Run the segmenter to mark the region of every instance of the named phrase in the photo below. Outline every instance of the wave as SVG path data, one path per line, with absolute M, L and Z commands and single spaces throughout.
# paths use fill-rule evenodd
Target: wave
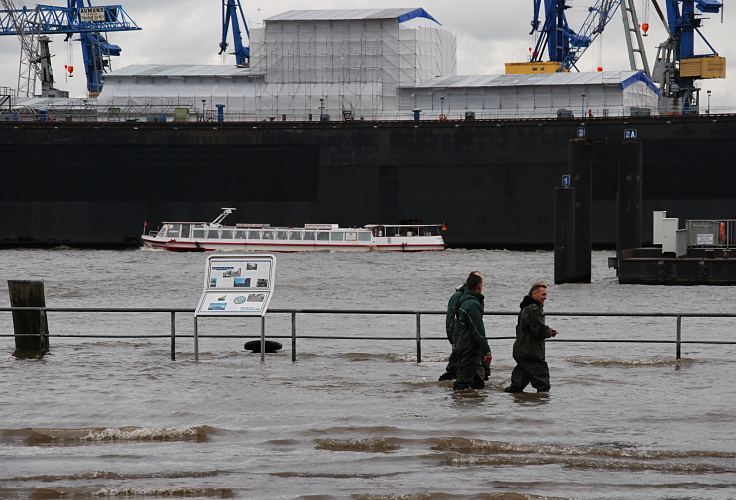
M 561 465 L 570 469 L 620 471 L 638 472 L 643 471 L 653 471 L 677 474 L 711 474 L 715 473 L 724 474 L 736 473 L 736 467 L 709 463 L 685 463 L 634 461 L 612 459 L 604 460 L 578 457 L 560 456 L 487 456 L 468 455 L 447 457 L 448 464 L 457 465 L 523 466 L 532 465 Z
M 731 459 L 736 458 L 736 452 L 727 452 L 711 450 L 653 450 L 637 448 L 615 444 L 582 445 L 574 446 L 550 445 L 541 445 L 492 441 L 462 438 L 444 438 L 436 440 L 432 449 L 438 451 L 449 451 L 461 454 L 484 455 L 515 454 L 532 454 L 566 456 L 595 456 L 615 458 L 626 458 L 656 460 L 700 458 Z
M 125 474 L 109 471 L 91 471 L 74 474 L 60 475 L 52 475 L 20 476 L 7 479 L 3 479 L 4 481 L 27 482 L 52 482 L 82 480 L 133 480 L 156 479 L 194 479 L 214 477 L 223 474 L 224 471 L 215 470 L 213 471 L 169 472 L 153 473 L 133 473 Z
M 203 497 L 230 498 L 235 498 L 234 490 L 227 488 L 186 488 L 182 487 L 178 488 L 138 488 L 123 487 L 119 488 L 102 488 L 92 493 L 92 496 L 105 497 L 136 497 L 141 496 L 182 498 Z
M 463 494 L 454 494 L 435 492 L 428 493 L 408 494 L 381 495 L 371 494 L 356 494 L 351 497 L 355 500 L 444 500 L 465 499 L 472 498 L 481 500 L 551 500 L 556 497 L 541 496 L 532 494 L 509 492 L 508 491 L 495 493 L 491 492 L 480 495 L 475 495 L 471 497 Z
M 213 433 L 214 429 L 208 426 L 188 426 L 186 427 L 133 427 L 68 429 L 50 428 L 0 429 L 0 440 L 21 441 L 27 446 L 50 445 L 77 445 L 89 442 L 136 441 L 190 441 L 203 442 L 207 440 L 209 434 Z
M 349 361 L 357 362 L 374 361 L 401 362 L 411 362 L 416 363 L 417 358 L 415 353 L 366 353 L 353 352 L 337 354 L 337 357 L 343 358 Z M 449 355 L 423 355 L 421 360 L 428 362 L 447 362 L 449 358 Z
M 315 439 L 317 449 L 336 451 L 347 451 L 373 453 L 389 453 L 401 449 L 394 439 L 380 438 L 368 438 L 355 440 L 351 439 Z
M 638 359 L 594 358 L 583 356 L 572 356 L 565 359 L 566 361 L 574 365 L 579 366 L 612 367 L 674 367 L 678 365 L 683 366 L 691 366 L 695 361 L 691 359 L 682 359 L 678 362 L 675 358 L 642 358 Z

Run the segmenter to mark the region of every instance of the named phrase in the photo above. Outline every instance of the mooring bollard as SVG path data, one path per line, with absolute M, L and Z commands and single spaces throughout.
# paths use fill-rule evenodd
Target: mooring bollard
M 12 311 L 16 348 L 14 355 L 18 357 L 36 357 L 43 356 L 50 349 L 48 326 L 46 312 L 38 310 L 30 311 Z M 8 285 L 11 307 L 45 307 L 44 281 L 21 281 L 9 280 Z

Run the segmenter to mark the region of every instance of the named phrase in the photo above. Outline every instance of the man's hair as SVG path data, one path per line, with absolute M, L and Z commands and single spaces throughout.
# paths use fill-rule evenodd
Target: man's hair
M 479 271 L 474 271 L 469 274 L 467 280 L 466 278 L 466 283 L 467 283 L 469 279 L 473 276 L 477 276 L 482 277 L 481 272 Z
M 475 291 L 478 287 L 483 280 L 480 274 L 472 273 L 467 277 L 466 285 L 467 289 Z
M 540 288 L 548 288 L 548 285 L 542 282 L 538 282 L 531 286 L 529 293 L 529 296 L 532 296 L 535 291 Z

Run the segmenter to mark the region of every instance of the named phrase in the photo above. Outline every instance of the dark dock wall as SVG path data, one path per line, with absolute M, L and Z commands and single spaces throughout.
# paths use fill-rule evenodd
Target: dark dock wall
M 146 221 L 156 224 L 163 220 L 211 220 L 223 205 L 239 208 L 228 222 L 254 222 L 296 226 L 316 222 L 349 225 L 397 222 L 402 219 L 420 219 L 427 223 L 448 223 L 447 242 L 453 245 L 482 246 L 550 246 L 552 242 L 552 191 L 567 170 L 569 142 L 576 134 L 579 122 L 545 120 L 516 122 L 368 123 L 293 124 L 289 123 L 226 124 L 219 128 L 209 124 L 0 124 L 0 169 L 3 181 L 0 188 L 0 245 L 61 244 L 102 246 L 135 245 Z M 651 234 L 650 211 L 663 209 L 680 218 L 736 218 L 736 174 L 732 166 L 736 153 L 736 116 L 686 119 L 594 120 L 585 122 L 586 135 L 595 142 L 593 176 L 593 243 L 612 245 L 615 239 L 616 149 L 625 128 L 636 128 L 644 147 L 644 235 Z

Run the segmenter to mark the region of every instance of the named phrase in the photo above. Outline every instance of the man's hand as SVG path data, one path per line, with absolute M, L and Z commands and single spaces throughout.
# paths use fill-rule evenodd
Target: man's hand
M 554 337 L 557 335 L 558 331 L 555 329 L 551 329 L 551 336 Z
M 490 364 L 492 360 L 492 355 L 491 353 L 487 353 L 484 357 L 483 360 L 484 364 L 489 365 L 491 365 Z

